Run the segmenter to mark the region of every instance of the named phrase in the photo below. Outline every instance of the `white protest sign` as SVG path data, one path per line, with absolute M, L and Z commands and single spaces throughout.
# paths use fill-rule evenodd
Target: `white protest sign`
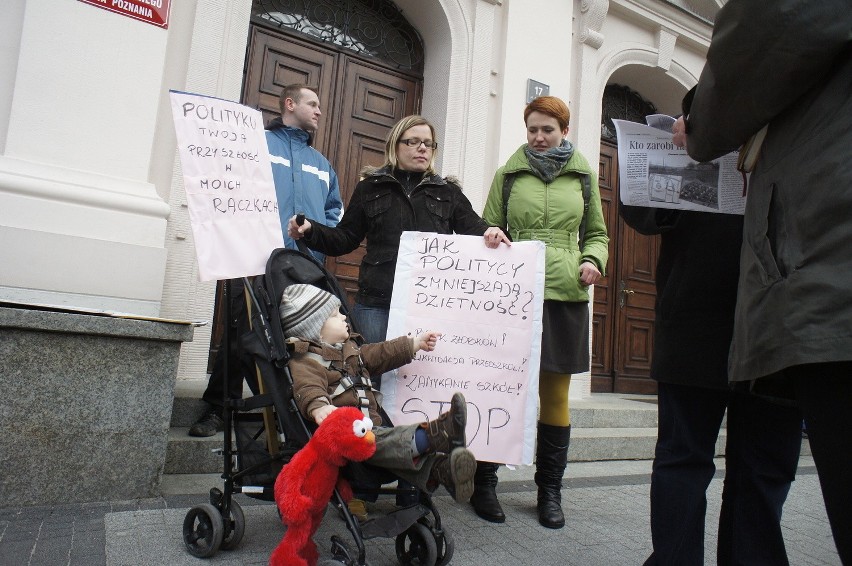
M 539 363 L 541 346 L 545 245 L 540 242 L 522 242 L 493 249 L 486 248 L 482 237 L 404 231 L 401 240 L 395 276 L 388 336 L 415 335 L 426 330 L 440 331 L 442 335 L 434 352 L 419 352 L 412 363 L 397 370 L 396 379 L 383 381 L 384 406 L 394 424 L 414 423 L 432 419 L 448 409 L 453 392 L 460 391 L 466 396 L 468 417 L 467 436 L 469 447 L 480 460 L 514 464 L 532 464 L 537 416 Z
M 169 91 L 200 277 L 202 281 L 245 277 L 264 273 L 267 260 L 274 249 L 284 247 L 283 236 L 261 112 L 231 101 L 176 91 Z

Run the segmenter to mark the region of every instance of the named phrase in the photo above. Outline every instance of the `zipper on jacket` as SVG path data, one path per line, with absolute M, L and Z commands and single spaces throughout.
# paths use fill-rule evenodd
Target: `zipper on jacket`
M 544 203 L 545 201 L 544 212 L 544 223 L 543 228 L 547 229 L 549 226 L 549 205 L 550 189 L 551 183 L 545 183 L 545 196 Z

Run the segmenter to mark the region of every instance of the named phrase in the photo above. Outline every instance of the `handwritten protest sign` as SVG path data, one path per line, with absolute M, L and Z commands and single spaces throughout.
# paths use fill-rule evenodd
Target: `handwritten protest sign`
M 230 101 L 177 91 L 169 91 L 199 271 L 201 281 L 244 277 L 263 273 L 270 254 L 273 250 L 284 246 L 282 230 L 261 112 Z
M 453 392 L 462 391 L 468 403 L 468 445 L 478 459 L 511 464 L 532 464 L 538 399 L 538 378 L 541 341 L 544 272 L 544 243 L 524 242 L 492 249 L 486 247 L 481 237 L 414 232 L 403 232 L 397 263 L 388 336 L 415 335 L 428 329 L 443 333 L 434 352 L 419 352 L 414 361 L 396 372 L 397 379 L 383 381 L 384 406 L 395 424 L 420 422 L 434 418 L 448 408 Z

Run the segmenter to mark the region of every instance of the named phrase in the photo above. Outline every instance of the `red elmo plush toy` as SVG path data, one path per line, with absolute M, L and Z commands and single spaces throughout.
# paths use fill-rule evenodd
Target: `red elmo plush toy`
M 353 496 L 351 488 L 344 478 L 339 477 L 339 469 L 349 461 L 364 461 L 372 456 L 376 449 L 371 419 L 354 407 L 340 407 L 328 415 L 306 445 L 283 467 L 276 480 L 274 488 L 275 499 L 283 521 L 287 528 L 285 535 L 270 557 L 270 566 L 312 566 L 317 563 L 319 555 L 312 537 L 319 526 L 325 509 L 336 485 L 344 500 L 348 502 Z

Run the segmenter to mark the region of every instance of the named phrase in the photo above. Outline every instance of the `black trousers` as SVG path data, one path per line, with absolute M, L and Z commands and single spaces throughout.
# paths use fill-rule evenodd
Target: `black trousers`
M 803 413 L 811 450 L 816 467 L 833 536 L 841 561 L 845 565 L 852 565 L 852 437 L 846 429 L 852 406 L 852 362 L 834 362 L 796 366 L 784 370 L 784 375 L 792 379 L 795 387 L 796 399 Z
M 659 383 L 659 421 L 651 488 L 651 524 L 653 551 L 646 565 L 704 566 L 706 491 L 715 473 L 714 454 L 721 423 L 727 409 L 726 467 L 718 539 L 717 564 L 788 564 L 780 523 L 782 508 L 795 475 L 800 451 L 802 415 L 795 407 L 778 405 L 747 393 Z
M 231 288 L 231 296 L 227 321 L 229 325 L 229 345 L 223 342 L 218 349 L 207 387 L 201 398 L 212 405 L 223 406 L 225 388 L 227 387 L 228 397 L 232 399 L 242 398 L 243 386 L 243 379 L 247 382 L 251 390 L 256 395 L 259 391 L 257 377 L 254 363 L 250 356 L 245 355 L 240 347 L 240 336 L 250 331 L 243 281 L 239 278 L 227 281 Z M 227 373 L 225 367 L 224 354 L 225 347 L 230 347 L 229 355 Z

